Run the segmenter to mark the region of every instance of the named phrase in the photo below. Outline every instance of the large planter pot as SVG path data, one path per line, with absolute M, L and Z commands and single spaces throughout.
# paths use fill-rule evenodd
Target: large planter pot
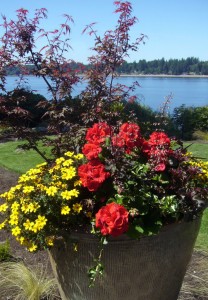
M 65 239 L 57 240 L 55 246 L 51 249 L 49 254 L 53 270 L 57 279 L 61 296 L 63 300 L 166 300 L 176 300 L 178 296 L 185 273 L 192 254 L 193 248 L 200 226 L 201 218 L 198 218 L 191 222 L 183 222 L 167 226 L 157 235 L 149 237 L 145 237 L 138 240 L 132 240 L 122 236 L 111 240 L 104 248 L 102 258 L 104 265 L 104 276 L 97 280 L 94 287 L 88 288 L 89 280 L 87 274 L 88 269 L 94 265 L 93 259 L 98 257 L 99 251 L 99 242 L 94 236 L 85 234 L 78 234 L 72 235 Z M 74 251 L 74 243 L 77 243 L 77 251 Z

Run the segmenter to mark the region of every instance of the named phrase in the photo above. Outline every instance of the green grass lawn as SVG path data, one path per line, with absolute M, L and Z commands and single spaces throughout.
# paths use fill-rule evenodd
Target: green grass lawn
M 36 151 L 32 150 L 27 151 L 17 150 L 17 146 L 25 143 L 22 141 L 14 141 L 16 142 L 12 142 L 0 143 L 0 166 L 4 167 L 7 169 L 21 174 L 24 173 L 32 167 L 44 161 L 43 160 L 43 159 Z
M 17 140 L 17 142 L 9 142 L 0 144 L 0 165 L 12 171 L 16 172 L 20 174 L 25 172 L 32 167 L 39 163 L 43 162 L 43 160 L 36 152 L 32 150 L 28 151 L 17 151 L 16 148 L 19 145 L 24 143 Z M 196 244 L 197 248 L 208 250 L 208 208 L 204 213 L 200 232 Z M 198 157 L 203 158 L 208 161 L 208 144 L 193 143 L 189 148 L 190 151 L 194 153 Z M 186 146 L 191 144 L 186 143 Z
M 208 160 L 208 143 L 195 143 L 191 144 L 191 141 L 190 143 L 186 143 L 183 145 L 188 146 L 188 151 L 193 152 L 195 156 L 206 160 L 207 162 Z

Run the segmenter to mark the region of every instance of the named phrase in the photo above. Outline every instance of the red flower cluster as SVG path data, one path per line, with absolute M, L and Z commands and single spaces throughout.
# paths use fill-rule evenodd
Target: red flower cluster
M 88 129 L 86 136 L 86 140 L 89 142 L 84 145 L 82 152 L 86 157 L 90 161 L 86 164 L 82 165 L 78 168 L 78 174 L 84 187 L 87 187 L 89 191 L 96 191 L 101 185 L 110 175 L 110 173 L 105 171 L 105 166 L 99 161 L 98 154 L 103 150 L 100 146 L 105 140 L 106 138 L 110 136 L 110 127 L 104 122 L 100 122 L 102 123 L 97 123 L 93 125 L 93 127 Z
M 153 132 L 150 136 L 149 140 L 146 141 L 142 138 L 140 128 L 136 123 L 125 123 L 121 126 L 117 135 L 114 135 L 112 128 L 106 122 L 101 122 L 99 123 L 95 123 L 92 127 L 88 129 L 86 136 L 87 143 L 84 146 L 82 150 L 83 154 L 85 155 L 89 162 L 83 165 L 78 168 L 78 174 L 84 187 L 87 187 L 91 191 L 96 191 L 110 175 L 110 173 L 106 171 L 104 166 L 99 159 L 99 155 L 102 151 L 102 147 L 107 138 L 111 138 L 112 145 L 115 147 L 123 148 L 126 153 L 131 153 L 134 148 L 140 148 L 147 156 L 155 171 L 164 171 L 166 167 L 168 158 L 172 151 L 170 148 L 170 140 L 166 134 L 162 132 Z
M 102 149 L 99 145 L 90 143 L 86 143 L 82 149 L 82 153 L 86 156 L 88 160 L 90 160 L 98 158 L 98 154 L 102 151 Z
M 140 128 L 137 124 L 133 123 L 124 123 L 120 128 L 119 133 L 115 136 L 113 137 L 112 141 L 113 145 L 119 147 L 123 147 L 125 148 L 127 153 L 130 153 L 133 149 L 135 147 L 141 147 L 144 141 L 141 135 Z
M 96 123 L 92 126 L 94 127 L 89 128 L 86 135 L 86 140 L 91 144 L 99 145 L 103 142 L 105 141 L 106 137 L 109 137 L 110 135 L 110 127 L 107 123 L 103 122 L 99 122 L 101 123 Z
M 143 145 L 143 152 L 147 154 L 151 161 L 154 166 L 154 170 L 157 171 L 164 171 L 166 167 L 168 157 L 173 152 L 170 148 L 170 140 L 168 136 L 165 133 L 161 132 L 153 132 L 150 136 L 149 140 L 144 142 Z
M 110 173 L 105 171 L 105 168 L 103 164 L 101 164 L 99 160 L 93 160 L 85 164 L 81 165 L 78 169 L 78 174 L 84 187 L 87 187 L 89 191 L 96 191 L 100 186 L 110 175 Z
M 128 230 L 128 212 L 123 206 L 113 202 L 109 204 L 108 204 L 100 209 L 96 215 L 96 227 L 101 229 L 100 230 L 103 236 L 104 235 L 111 235 L 115 237 L 120 235 L 124 233 Z

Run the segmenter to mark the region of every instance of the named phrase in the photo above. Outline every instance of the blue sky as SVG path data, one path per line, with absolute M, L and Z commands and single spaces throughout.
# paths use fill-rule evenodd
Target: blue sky
M 139 19 L 139 23 L 135 25 L 131 33 L 132 40 L 137 37 L 142 33 L 148 36 L 145 45 L 141 44 L 139 51 L 130 55 L 129 61 L 138 61 L 142 59 L 150 60 L 163 58 L 167 59 L 174 58 L 185 58 L 193 56 L 203 60 L 208 60 L 208 0 L 132 0 L 133 14 Z M 72 48 L 68 56 L 76 61 L 87 63 L 87 57 L 92 54 L 89 49 L 93 44 L 93 38 L 86 34 L 82 36 L 82 31 L 86 25 L 92 22 L 97 22 L 96 28 L 100 36 L 106 30 L 113 28 L 116 23 L 116 16 L 113 12 L 115 8 L 112 0 L 38 0 L 34 1 L 28 0 L 12 0 L 8 1 L 2 1 L 0 9 L 0 13 L 5 15 L 9 18 L 14 18 L 15 11 L 22 7 L 29 10 L 32 14 L 35 9 L 43 7 L 48 8 L 48 17 L 43 26 L 50 30 L 56 29 L 63 20 L 62 14 L 66 13 L 72 16 L 75 22 L 71 27 L 71 44 Z

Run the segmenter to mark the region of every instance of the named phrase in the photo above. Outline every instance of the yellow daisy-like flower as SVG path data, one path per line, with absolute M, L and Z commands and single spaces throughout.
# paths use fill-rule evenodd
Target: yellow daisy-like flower
M 43 162 L 43 163 L 36 165 L 36 168 L 40 168 L 46 166 L 47 164 L 47 162 Z
M 70 151 L 69 151 L 65 153 L 65 156 L 72 157 L 73 157 L 74 153 Z
M 27 204 L 29 203 L 23 203 L 21 207 L 21 210 L 26 213 L 31 212 L 36 212 L 40 206 L 37 202 L 35 202 L 31 203 Z
M 73 197 L 78 197 L 79 193 L 79 191 L 75 189 L 73 189 L 69 191 L 67 190 L 63 191 L 62 193 L 61 191 L 61 195 L 63 199 L 69 200 Z
M 41 170 L 37 168 L 32 168 L 34 169 L 30 169 L 27 173 L 28 176 L 38 175 L 43 172 Z
M 58 190 L 56 186 L 51 186 L 47 188 L 46 189 L 46 194 L 49 196 L 54 196 L 57 192 Z
M 54 166 L 53 168 L 51 168 L 48 170 L 49 174 L 53 174 L 53 173 L 55 170 Z
M 33 231 L 35 232 L 39 231 L 46 225 L 47 221 L 46 217 L 44 216 L 38 215 L 38 218 L 37 218 L 33 227 Z
M 71 179 L 75 176 L 76 176 L 76 170 L 75 168 L 71 166 L 72 167 L 66 168 L 62 168 L 61 172 L 62 174 L 62 179 L 66 180 L 70 180 Z
M 0 206 L 0 212 L 4 212 L 8 209 L 8 205 L 5 203 L 1 205 Z
M 27 218 L 26 222 L 23 223 L 24 228 L 27 230 L 32 231 L 33 230 L 34 222 L 32 222 L 28 219 Z
M 70 192 L 73 197 L 78 197 L 79 195 L 79 191 L 76 189 L 72 189 Z
M 18 219 L 18 215 L 14 214 L 16 215 L 12 214 L 10 215 L 9 224 L 13 226 L 13 225 L 17 225 L 19 220 Z
M 81 180 L 78 180 L 74 182 L 74 187 L 79 186 L 83 185 L 82 184 Z
M 19 177 L 18 183 L 24 183 L 30 180 L 31 179 L 27 176 L 29 175 L 24 174 L 23 175 Z
M 14 191 L 9 190 L 9 191 L 2 194 L 1 195 L 2 198 L 6 198 L 9 202 L 9 200 L 13 200 L 15 197 Z
M 34 186 L 24 186 L 23 189 L 23 193 L 28 194 L 35 190 Z
M 67 167 L 73 164 L 73 160 L 72 159 L 68 159 L 64 161 L 63 164 L 64 167 Z
M 75 155 L 74 158 L 78 160 L 85 158 L 84 157 L 84 155 L 80 153 L 80 154 Z
M 36 185 L 37 189 L 39 189 L 41 191 L 45 191 L 45 186 L 42 184 L 40 183 Z
M 19 226 L 15 226 L 17 227 L 12 228 L 11 233 L 12 231 L 12 235 L 17 236 L 21 233 L 21 230 Z
M 17 211 L 19 209 L 20 205 L 16 200 L 11 206 L 11 208 L 13 211 Z
M 70 210 L 69 206 L 63 206 L 61 209 L 61 213 L 62 215 L 66 215 L 69 214 L 69 213 L 71 209 Z
M 80 212 L 83 208 L 81 204 L 77 203 L 75 203 L 74 205 L 73 203 L 73 208 L 74 212 L 80 213 Z
M 15 190 L 19 190 L 23 187 L 22 186 L 21 184 L 17 184 L 15 187 Z
M 37 248 L 37 244 L 36 246 L 33 242 L 32 245 L 31 243 L 29 247 L 28 245 L 28 249 L 31 253 L 32 252 L 36 251 L 38 247 Z
M 57 158 L 55 162 L 56 162 L 57 165 L 59 165 L 66 160 L 62 157 L 58 158 Z
M 5 221 L 0 224 L 0 230 L 4 228 L 5 228 L 7 221 L 6 219 Z
M 29 204 L 24 202 L 25 203 L 22 203 L 21 207 L 21 211 L 25 213 L 27 213 L 29 210 Z
M 52 178 L 53 181 L 57 181 L 59 178 L 59 176 L 55 175 L 53 175 Z

